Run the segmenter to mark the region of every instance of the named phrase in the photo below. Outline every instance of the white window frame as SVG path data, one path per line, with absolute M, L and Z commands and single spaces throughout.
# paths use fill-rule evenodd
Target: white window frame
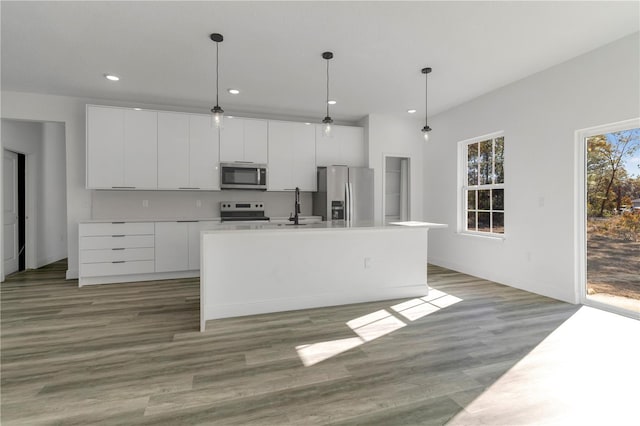
M 496 233 L 489 231 L 485 231 L 467 230 L 467 192 L 470 188 L 479 190 L 486 189 L 505 189 L 505 183 L 497 184 L 488 184 L 469 186 L 467 174 L 468 154 L 468 146 L 472 144 L 501 137 L 505 138 L 504 130 L 499 131 L 465 140 L 458 142 L 458 182 L 457 186 L 458 190 L 458 217 L 457 230 L 458 234 L 501 240 L 506 239 L 506 222 L 505 224 L 505 233 Z M 493 220 L 492 213 L 494 211 L 490 209 L 491 223 Z M 506 219 L 506 204 L 503 211 Z M 503 154 L 506 164 L 506 155 Z M 496 156 L 494 152 L 492 156 Z

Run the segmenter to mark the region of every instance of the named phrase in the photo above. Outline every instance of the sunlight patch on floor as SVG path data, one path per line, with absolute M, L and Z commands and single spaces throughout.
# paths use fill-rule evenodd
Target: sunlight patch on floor
M 308 367 L 354 348 L 368 342 L 389 334 L 408 325 L 406 323 L 385 309 L 377 311 L 355 318 L 345 324 L 359 336 L 296 346 L 296 350 L 303 364 Z M 410 321 L 414 321 L 461 301 L 461 299 L 430 287 L 429 295 L 422 298 L 416 298 L 391 306 L 391 309 Z
M 506 373 L 450 421 L 449 425 L 519 424 L 554 425 L 637 425 L 639 417 L 638 407 L 638 385 L 640 381 L 640 370 L 637 365 L 640 358 L 640 321 L 588 307 L 582 307 Z

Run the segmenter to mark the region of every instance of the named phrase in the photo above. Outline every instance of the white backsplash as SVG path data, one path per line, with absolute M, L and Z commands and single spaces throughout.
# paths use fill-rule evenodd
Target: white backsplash
M 294 199 L 294 192 L 243 191 L 239 190 L 209 191 L 135 191 L 93 190 L 92 195 L 92 219 L 151 219 L 196 218 L 215 218 L 220 217 L 220 202 L 225 201 L 263 201 L 265 205 L 265 214 L 270 217 L 277 217 L 288 216 L 293 211 Z M 312 192 L 301 192 L 301 215 L 312 215 Z

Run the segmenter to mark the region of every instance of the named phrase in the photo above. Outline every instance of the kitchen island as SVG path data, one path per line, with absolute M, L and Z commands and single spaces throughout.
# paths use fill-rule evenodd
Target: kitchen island
M 448 225 L 420 222 L 402 222 L 395 225 L 377 225 L 369 223 L 354 224 L 337 221 L 296 226 L 256 225 L 241 225 L 223 230 L 204 231 L 201 235 L 201 270 L 200 301 L 201 331 L 205 330 L 207 320 L 274 312 L 407 297 L 426 296 L 428 291 L 426 270 L 428 231 L 433 228 L 443 228 Z

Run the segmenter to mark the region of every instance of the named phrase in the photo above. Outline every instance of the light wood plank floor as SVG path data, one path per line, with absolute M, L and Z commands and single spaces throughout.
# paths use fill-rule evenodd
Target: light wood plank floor
M 199 281 L 192 279 L 77 287 L 77 281 L 64 280 L 65 261 L 41 269 L 15 274 L 1 284 L 1 409 L 2 425 L 30 425 L 49 424 L 72 425 L 105 424 L 148 425 L 236 424 L 280 425 L 345 424 L 380 425 L 413 424 L 441 425 L 451 420 L 580 308 L 575 306 L 430 265 L 429 276 L 431 286 L 443 293 L 431 300 L 416 300 L 391 308 L 407 300 L 386 301 L 214 321 L 209 321 L 207 333 L 199 333 Z M 310 356 L 305 366 L 296 348 Z M 345 325 L 358 317 L 360 324 Z

